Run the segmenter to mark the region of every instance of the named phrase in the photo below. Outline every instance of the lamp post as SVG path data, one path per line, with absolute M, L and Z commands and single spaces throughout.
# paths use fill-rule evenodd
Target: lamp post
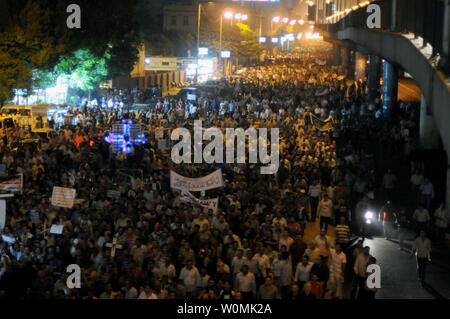
M 198 81 L 198 73 L 199 55 L 200 37 L 201 16 L 201 4 L 202 3 L 198 2 L 198 19 L 197 38 L 197 66 L 196 70 L 195 83 L 199 82 Z

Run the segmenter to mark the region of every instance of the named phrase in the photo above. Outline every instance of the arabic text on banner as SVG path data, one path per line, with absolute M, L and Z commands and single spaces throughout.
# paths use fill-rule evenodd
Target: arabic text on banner
M 73 207 L 76 195 L 76 190 L 71 188 L 56 187 L 56 185 L 53 189 L 53 191 L 51 201 L 52 205 L 54 206 L 67 208 L 71 208 Z
M 204 191 L 221 187 L 224 185 L 223 181 L 222 172 L 220 168 L 214 172 L 204 177 L 196 178 L 191 178 L 185 177 L 170 170 L 170 182 L 171 188 L 176 189 L 194 191 Z
M 183 190 L 180 195 L 180 200 L 194 204 L 197 204 L 203 207 L 210 209 L 212 209 L 214 213 L 216 213 L 218 208 L 218 198 L 210 199 L 199 199 L 192 195 L 190 192 Z

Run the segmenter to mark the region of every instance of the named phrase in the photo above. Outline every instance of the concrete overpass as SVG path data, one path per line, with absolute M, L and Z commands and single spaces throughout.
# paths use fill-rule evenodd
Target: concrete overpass
M 336 64 L 340 64 L 350 71 L 350 61 L 354 60 L 355 74 L 348 71 L 347 76 L 357 79 L 365 76 L 367 66 L 369 95 L 374 100 L 380 93 L 380 77 L 383 76 L 383 87 L 381 91 L 385 113 L 388 117 L 397 104 L 398 80 L 398 70 L 402 69 L 411 74 L 422 91 L 420 130 L 421 145 L 425 149 L 437 149 L 441 144 L 447 155 L 447 190 L 446 195 L 447 207 L 450 207 L 450 65 L 450 0 L 383 0 L 371 2 L 380 8 L 380 28 L 369 28 L 367 21 L 372 12 L 367 11 L 368 6 L 352 9 L 347 15 L 337 14 L 327 20 L 332 23 L 319 25 L 325 40 L 334 43 Z M 346 0 L 335 0 L 339 9 Z M 355 56 L 351 59 L 352 51 Z

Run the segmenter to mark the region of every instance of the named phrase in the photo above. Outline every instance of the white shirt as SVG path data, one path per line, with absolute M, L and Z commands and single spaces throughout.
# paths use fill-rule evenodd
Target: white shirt
M 417 186 L 421 185 L 423 181 L 423 176 L 421 175 L 414 174 L 413 176 L 412 174 L 410 181 L 411 179 L 411 183 Z
M 321 186 L 319 185 L 312 185 L 309 187 L 308 194 L 312 197 L 319 197 L 321 193 Z
M 304 266 L 302 262 L 299 262 L 297 265 L 294 280 L 295 282 L 299 281 L 306 282 L 310 280 L 310 272 L 313 265 L 313 263 L 311 262 L 309 262 L 305 265 Z
M 283 286 L 287 286 L 292 284 L 292 266 L 288 259 L 286 260 L 281 260 L 279 261 L 280 275 L 280 285 Z
M 449 215 L 447 210 L 438 208 L 439 209 L 436 209 L 434 216 L 436 219 L 435 225 L 440 228 L 444 228 L 444 229 L 448 227 L 448 223 Z
M 232 264 L 231 264 L 233 272 L 235 274 L 241 271 L 241 267 L 246 263 L 246 257 L 244 256 L 241 258 L 240 258 L 237 256 L 235 256 L 232 260 Z
M 333 249 L 330 249 L 331 253 L 331 267 L 330 269 L 332 273 L 342 275 L 342 265 L 347 263 L 346 256 L 344 252 L 337 253 L 335 249 L 331 248 Z
M 326 243 L 328 243 L 328 247 L 330 247 L 330 240 L 326 234 L 324 238 L 323 238 L 319 235 L 318 234 L 315 238 L 315 241 L 316 247 L 320 252 L 321 255 L 327 256 L 329 255 L 329 251 L 327 247 L 326 248 Z
M 320 211 L 319 212 L 319 216 L 327 217 L 331 217 L 332 215 L 333 207 L 333 203 L 330 199 L 326 200 L 325 199 L 321 201 L 320 202 L 319 207 Z
M 238 291 L 245 292 L 253 292 L 254 295 L 256 295 L 256 285 L 255 278 L 253 274 L 249 272 L 245 275 L 241 272 L 239 272 L 236 277 L 237 289 Z
M 186 289 L 186 291 L 191 292 L 196 289 L 196 285 L 200 276 L 198 271 L 196 267 L 193 266 L 190 270 L 189 270 L 187 266 L 183 267 L 180 273 L 179 279 L 182 280 L 184 285 Z
M 420 223 L 426 222 L 430 220 L 430 216 L 428 210 L 424 208 L 422 209 L 416 209 L 413 215 L 413 219 L 414 219 L 418 222 L 422 222 Z
M 284 244 L 289 252 L 291 246 L 294 242 L 294 240 L 290 237 L 286 237 L 288 238 L 280 238 L 279 243 L 279 250 Z
M 429 238 L 425 238 L 423 241 L 421 237 L 418 237 L 414 242 L 412 247 L 415 252 L 417 257 L 420 258 L 429 258 L 431 250 L 431 243 Z

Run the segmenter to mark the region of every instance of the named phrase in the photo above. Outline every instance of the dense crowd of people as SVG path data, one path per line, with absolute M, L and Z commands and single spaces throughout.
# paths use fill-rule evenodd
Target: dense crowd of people
M 275 60 L 242 70 L 219 85 L 211 92 L 199 95 L 197 101 L 187 101 L 186 97 L 161 99 L 154 108 L 138 112 L 126 112 L 120 107 L 83 107 L 71 110 L 69 114 L 78 117 L 77 125 L 63 125 L 55 134 L 37 145 L 25 145 L 14 152 L 7 147 L 11 141 L 30 137 L 31 133 L 23 129 L 9 131 L 0 141 L 1 156 L 10 174 L 24 174 L 23 192 L 8 200 L 6 224 L 1 234 L 14 239 L 13 243 L 0 240 L 0 298 L 13 299 L 180 299 L 187 298 L 210 299 L 303 299 L 344 298 L 344 275 L 353 273 L 354 285 L 351 298 L 374 298 L 376 291 L 365 286 L 367 265 L 377 262 L 361 239 L 351 250 L 352 234 L 364 235 L 364 215 L 376 193 L 388 200 L 395 180 L 388 171 L 381 181 L 377 179 L 373 149 L 375 140 L 385 141 L 396 152 L 410 152 L 414 147 L 418 111 L 410 104 L 401 104 L 402 122 L 392 126 L 383 116 L 381 100 L 368 101 L 364 80 L 348 86 L 339 67 L 329 65 L 321 52 L 279 57 Z M 280 167 L 275 175 L 261 175 L 257 164 L 173 164 L 169 147 L 161 147 L 155 137 L 156 129 L 192 128 L 194 119 L 204 120 L 203 127 L 234 128 L 264 127 L 280 129 Z M 220 198 L 217 212 L 181 201 L 178 192 L 170 189 L 169 170 L 191 178 L 205 176 L 218 168 L 222 169 L 225 186 L 197 196 Z M 113 153 L 105 138 L 111 130 L 111 125 L 128 118 L 141 125 L 148 134 L 147 144 L 133 146 L 130 154 Z M 77 200 L 72 208 L 60 208 L 50 204 L 53 186 L 76 188 Z M 81 289 L 68 289 L 66 267 L 72 264 L 81 266 Z M 62 235 L 49 233 L 52 224 L 64 225 Z M 321 231 L 310 239 L 304 239 L 305 232 L 314 233 L 317 218 Z M 384 208 L 382 220 L 388 225 L 391 210 Z M 166 133 L 167 145 L 172 143 Z

